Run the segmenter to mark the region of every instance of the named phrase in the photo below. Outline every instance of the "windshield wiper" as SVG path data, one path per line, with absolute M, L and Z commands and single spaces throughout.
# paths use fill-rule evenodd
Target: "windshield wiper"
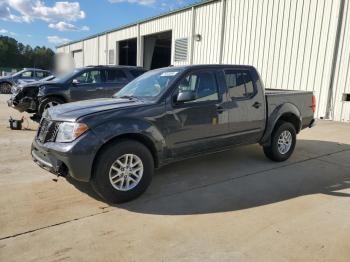
M 137 99 L 138 101 L 139 98 L 135 96 L 129 95 L 125 95 L 118 97 L 118 96 L 115 98 L 123 98 L 133 100 L 133 99 Z

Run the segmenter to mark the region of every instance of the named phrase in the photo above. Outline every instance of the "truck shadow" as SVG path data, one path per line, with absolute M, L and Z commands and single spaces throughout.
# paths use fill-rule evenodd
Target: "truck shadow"
M 128 203 L 113 206 L 134 212 L 151 214 L 170 215 L 179 215 L 200 214 L 232 211 L 251 208 L 283 201 L 301 196 L 313 194 L 325 194 L 340 197 L 350 197 L 349 193 L 338 191 L 350 188 L 350 163 L 345 163 L 344 159 L 350 159 L 350 145 L 314 140 L 299 140 L 298 145 L 291 160 L 281 163 L 277 163 L 267 160 L 258 145 L 247 146 L 220 153 L 200 157 L 169 165 L 157 171 L 150 187 L 144 195 L 137 199 Z M 69 180 L 80 190 L 95 198 L 100 199 L 87 184 L 82 184 Z

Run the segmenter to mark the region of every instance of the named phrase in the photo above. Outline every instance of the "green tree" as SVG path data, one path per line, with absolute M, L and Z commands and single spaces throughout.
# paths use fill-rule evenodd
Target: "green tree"
M 50 48 L 36 46 L 34 49 L 30 46 L 18 42 L 13 38 L 5 36 L 0 36 L 0 67 L 19 68 L 28 67 L 32 67 L 44 69 L 51 69 L 52 65 L 53 65 L 54 53 Z

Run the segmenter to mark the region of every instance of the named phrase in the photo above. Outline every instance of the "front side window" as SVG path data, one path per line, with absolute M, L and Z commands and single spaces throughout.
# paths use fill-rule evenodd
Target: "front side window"
M 189 75 L 182 79 L 177 89 L 176 93 L 187 91 L 193 92 L 194 100 L 189 101 L 192 102 L 216 101 L 219 99 L 218 90 L 215 75 L 211 72 L 202 71 L 204 72 L 199 72 L 193 73 Z M 190 102 L 185 102 L 188 103 Z
M 102 82 L 101 71 L 99 70 L 91 70 L 93 71 L 88 71 L 81 74 L 75 78 L 81 84 L 89 84 L 100 83 Z
M 33 77 L 33 71 L 26 71 L 22 73 L 21 76 L 23 78 L 29 78 Z
M 229 91 L 229 94 L 231 98 L 239 99 L 252 97 L 255 93 L 253 82 L 253 81 L 248 71 L 244 70 L 226 70 L 225 73 L 225 79 L 227 87 Z
M 106 78 L 106 82 L 111 83 L 122 83 L 127 81 L 127 77 L 123 71 L 118 69 L 107 69 L 109 70 L 105 70 Z

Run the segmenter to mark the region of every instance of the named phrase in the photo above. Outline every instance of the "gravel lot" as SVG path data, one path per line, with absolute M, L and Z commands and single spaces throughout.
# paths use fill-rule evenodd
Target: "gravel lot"
M 87 185 L 61 179 L 53 183 L 54 176 L 36 166 L 30 158 L 30 145 L 35 133 L 36 123 L 28 123 L 31 130 L 11 131 L 8 127 L 8 116 L 20 117 L 18 113 L 6 105 L 7 95 L 0 95 L 0 261 L 238 261 L 350 261 L 350 124 L 322 121 L 314 128 L 306 130 L 301 134 L 293 157 L 285 163 L 275 163 L 266 159 L 258 145 L 247 146 L 222 153 L 202 157 L 170 165 L 157 171 L 151 186 L 141 198 L 123 205 L 111 206 L 100 200 Z

